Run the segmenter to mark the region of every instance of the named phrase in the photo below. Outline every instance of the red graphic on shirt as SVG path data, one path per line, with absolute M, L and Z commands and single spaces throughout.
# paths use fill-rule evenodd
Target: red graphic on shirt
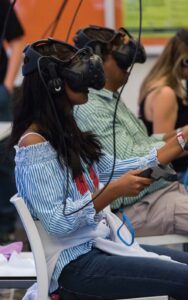
M 81 195 L 84 195 L 88 190 L 88 186 L 84 176 L 82 175 L 79 176 L 75 179 L 77 188 Z
M 89 170 L 90 176 L 91 180 L 92 179 L 95 189 L 98 189 L 99 184 L 99 180 L 93 167 L 91 166 Z
M 83 195 L 89 190 L 88 185 L 85 178 L 83 174 L 79 176 L 75 179 L 76 185 L 76 186 L 81 195 Z M 92 181 L 95 189 L 97 189 L 99 184 L 99 180 L 93 167 L 91 166 L 89 169 L 89 174 Z

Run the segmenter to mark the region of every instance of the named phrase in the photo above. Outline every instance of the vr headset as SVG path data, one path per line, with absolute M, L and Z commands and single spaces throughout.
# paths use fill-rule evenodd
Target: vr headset
M 92 48 L 94 52 L 101 57 L 103 57 L 103 55 L 111 53 L 120 68 L 126 70 L 132 65 L 133 59 L 135 55 L 136 48 L 138 45 L 138 50 L 136 55 L 135 62 L 140 63 L 144 63 L 146 59 L 146 53 L 144 47 L 134 39 L 132 35 L 124 28 L 120 28 L 118 31 L 108 28 L 101 27 L 92 25 L 92 26 L 78 30 L 74 39 L 76 47 L 80 48 L 84 47 L 88 47 Z M 114 50 L 114 44 L 117 47 Z
M 25 58 L 25 62 L 22 68 L 22 72 L 23 76 L 27 76 L 32 73 L 37 71 L 42 75 L 45 80 L 46 84 L 52 93 L 55 94 L 62 92 L 65 80 L 71 89 L 77 92 L 87 91 L 89 87 L 99 90 L 104 87 L 105 81 L 103 66 L 101 58 L 94 54 L 90 48 L 78 49 L 64 42 L 50 38 L 45 40 L 40 40 L 32 44 L 27 46 L 24 50 Z M 60 53 L 62 53 L 63 60 L 58 58 Z

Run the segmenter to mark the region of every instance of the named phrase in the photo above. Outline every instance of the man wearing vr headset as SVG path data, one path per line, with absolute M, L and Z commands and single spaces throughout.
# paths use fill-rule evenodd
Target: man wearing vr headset
M 137 43 L 125 29 L 121 29 L 117 31 L 107 28 L 94 26 L 90 26 L 77 32 L 74 39 L 75 45 L 79 48 L 84 46 L 91 47 L 103 60 L 106 79 L 105 89 L 98 91 L 91 89 L 89 95 L 89 100 L 86 104 L 75 109 L 75 116 L 79 127 L 83 130 L 91 130 L 96 133 L 105 149 L 108 153 L 113 154 L 113 119 L 116 101 L 118 96 L 118 90 L 126 81 L 128 68 L 130 67 L 134 56 Z M 187 226 L 188 222 L 188 196 L 184 195 L 179 192 L 178 181 L 171 183 L 163 178 L 153 182 L 150 186 L 145 188 L 137 197 L 123 197 L 118 199 L 111 204 L 111 208 L 116 212 L 123 207 L 127 215 L 130 217 L 137 236 L 154 235 L 169 233 L 177 233 L 188 234 Z M 148 136 L 147 131 L 144 125 L 127 107 L 121 100 L 118 107 L 115 123 L 116 141 L 116 156 L 120 159 L 125 159 L 137 156 L 141 156 L 154 146 L 159 149 L 164 145 L 166 141 L 176 135 L 174 131 L 163 137 Z M 142 63 L 146 60 L 146 55 L 142 45 L 138 45 L 138 50 L 135 62 Z M 187 128 L 186 126 L 181 134 L 177 137 L 178 141 L 183 147 L 185 144 L 184 138 L 187 134 Z
M 188 80 L 188 29 L 181 29 L 170 39 L 154 65 L 151 69 L 148 75 L 144 79 L 140 89 L 139 103 L 140 107 L 140 116 L 145 124 L 149 135 L 154 134 L 166 133 L 176 129 L 177 131 L 181 131 L 182 127 L 188 124 L 188 106 L 187 91 L 185 87 L 185 80 Z M 178 180 L 183 183 L 184 175 L 185 172 L 188 167 L 188 156 L 184 156 L 174 161 L 173 165 L 178 174 Z

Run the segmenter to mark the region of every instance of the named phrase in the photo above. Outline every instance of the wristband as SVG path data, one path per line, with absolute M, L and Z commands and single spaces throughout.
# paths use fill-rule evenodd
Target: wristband
M 188 143 L 187 141 L 184 147 L 184 150 L 188 151 Z
M 184 148 L 186 144 L 186 142 L 183 136 L 182 132 L 178 132 L 180 133 L 177 133 L 176 137 L 178 141 L 179 144 L 184 151 Z

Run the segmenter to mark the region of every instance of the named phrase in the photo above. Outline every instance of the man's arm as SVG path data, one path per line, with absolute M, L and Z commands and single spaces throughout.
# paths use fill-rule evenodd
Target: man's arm
M 4 76 L 3 84 L 8 91 L 12 92 L 14 84 L 14 82 L 20 66 L 22 58 L 22 53 L 24 45 L 23 38 L 24 34 L 24 30 L 20 21 L 14 9 L 12 9 L 9 11 L 11 3 L 10 2 L 6 0 L 2 0 L 1 7 L 1 13 L 3 13 L 4 20 L 4 22 L 6 17 L 8 12 L 9 12 L 9 16 L 7 24 L 4 38 L 3 43 L 5 40 L 8 45 L 8 49 L 10 50 L 7 63 L 6 72 Z
M 9 43 L 11 52 L 8 62 L 7 71 L 5 77 L 4 82 L 3 82 L 8 91 L 12 92 L 14 86 L 14 82 L 20 66 L 22 58 L 22 53 L 24 45 L 23 39 L 24 38 L 20 37 L 13 40 Z
M 139 137 L 140 132 L 135 130 L 136 131 L 132 132 L 129 126 L 126 127 L 121 124 L 119 120 L 117 120 L 115 128 L 116 142 L 116 148 L 117 158 L 121 159 L 125 159 L 130 158 L 134 156 L 145 156 L 151 149 L 155 147 L 157 149 L 161 148 L 165 143 L 163 142 L 153 141 L 153 139 L 145 135 L 145 141 Z M 106 152 L 113 155 L 113 119 L 112 115 L 106 112 L 95 107 L 95 110 L 88 114 L 88 111 L 84 109 L 80 106 L 77 111 L 76 116 L 76 120 L 80 128 L 84 131 L 92 130 L 99 138 Z

